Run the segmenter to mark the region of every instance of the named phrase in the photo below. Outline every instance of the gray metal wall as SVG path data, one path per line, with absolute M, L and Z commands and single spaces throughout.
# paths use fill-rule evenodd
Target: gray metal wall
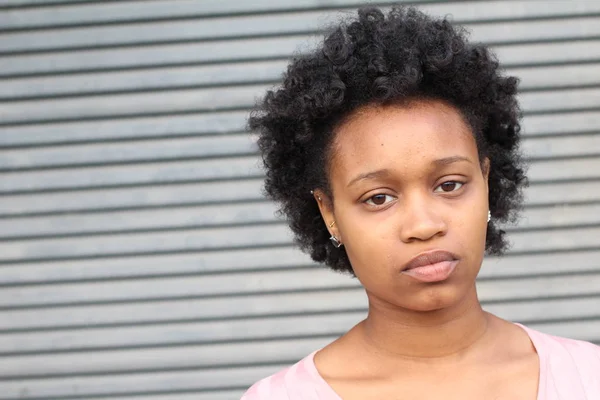
M 275 206 L 261 198 L 261 173 L 252 136 L 242 132 L 246 116 L 255 99 L 278 80 L 290 55 L 316 41 L 311 35 L 337 18 L 337 8 L 350 10 L 359 0 L 149 1 L 2 0 L 0 20 L 0 399 L 199 400 L 237 399 L 248 385 L 332 340 L 363 317 L 366 303 L 357 282 L 314 265 L 293 247 L 286 225 L 272 216 Z M 423 9 L 436 14 L 452 14 L 471 29 L 473 39 L 492 43 L 508 73 L 521 76 L 525 135 L 524 146 L 531 161 L 527 206 L 521 224 L 509 232 L 514 247 L 505 259 L 487 259 L 479 283 L 481 298 L 488 310 L 546 332 L 600 342 L 600 1 L 547 1 L 423 2 Z

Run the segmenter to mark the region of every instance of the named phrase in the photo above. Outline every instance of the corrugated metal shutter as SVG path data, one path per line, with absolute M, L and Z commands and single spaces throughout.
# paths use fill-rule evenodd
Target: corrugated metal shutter
M 265 89 L 277 82 L 293 50 L 306 48 L 320 28 L 336 19 L 336 9 L 359 5 L 356 0 L 148 1 L 3 0 L 0 19 L 0 399 L 97 399 L 202 400 L 235 399 L 253 382 L 325 344 L 363 318 L 366 301 L 355 281 L 315 266 L 292 246 L 286 225 L 272 215 L 275 207 L 261 197 L 261 173 L 252 137 L 242 131 L 248 110 Z M 531 160 L 528 200 L 522 223 L 509 231 L 514 246 L 507 258 L 486 260 L 479 284 L 481 299 L 490 311 L 550 333 L 600 342 L 600 1 L 545 1 L 425 2 L 422 8 L 436 14 L 453 14 L 473 31 L 473 39 L 492 43 L 508 72 L 522 77 L 521 101 L 525 114 L 525 148 Z

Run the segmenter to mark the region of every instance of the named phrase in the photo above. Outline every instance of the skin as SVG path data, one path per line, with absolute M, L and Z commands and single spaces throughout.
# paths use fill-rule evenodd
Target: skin
M 457 109 L 450 105 L 436 100 L 416 100 L 408 104 L 364 107 L 356 111 L 336 129 L 329 169 L 332 199 L 321 190 L 314 191 L 323 219 L 331 233 L 343 243 L 356 275 L 365 290 L 369 305 L 368 317 L 345 335 L 316 354 L 315 364 L 322 377 L 343 400 L 364 399 L 489 399 L 536 400 L 540 361 L 527 334 L 521 328 L 482 311 L 474 284 L 484 256 L 488 206 L 488 160 L 479 160 L 473 134 Z M 429 250 L 445 250 L 457 255 L 459 263 L 448 279 L 442 282 L 424 283 L 400 272 L 403 266 L 416 255 Z

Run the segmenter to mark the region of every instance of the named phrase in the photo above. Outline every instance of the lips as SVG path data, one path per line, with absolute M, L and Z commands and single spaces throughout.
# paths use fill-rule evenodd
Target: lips
M 458 263 L 458 257 L 451 253 L 446 251 L 433 251 L 420 254 L 409 261 L 401 271 L 402 274 L 407 275 L 421 282 L 439 282 L 448 279 L 454 270 Z
M 401 270 L 404 271 L 435 264 L 446 261 L 453 261 L 458 260 L 458 257 L 451 253 L 446 251 L 433 251 L 420 254 L 415 257 L 408 262 Z

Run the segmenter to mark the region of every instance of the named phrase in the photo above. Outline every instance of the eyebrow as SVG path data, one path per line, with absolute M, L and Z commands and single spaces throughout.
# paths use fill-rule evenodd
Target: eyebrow
M 358 182 L 358 181 L 370 179 L 377 179 L 387 177 L 392 173 L 387 169 L 381 169 L 379 170 L 378 170 L 362 174 L 359 175 L 350 181 L 347 185 L 347 187 L 349 187 Z
M 473 162 L 469 159 L 465 157 L 461 156 L 450 156 L 452 157 L 441 158 L 443 159 L 434 160 L 433 163 L 437 166 L 444 166 L 449 165 L 453 163 L 460 162 L 467 162 L 471 163 Z
M 388 169 L 381 169 L 379 170 L 373 171 L 366 173 L 361 174 L 351 180 L 347 185 L 348 188 L 359 181 L 371 179 L 379 179 L 388 177 L 391 175 L 391 171 Z M 435 160 L 431 163 L 438 167 L 440 167 L 449 165 L 458 162 L 467 162 L 472 163 L 471 159 L 461 156 L 452 156 L 439 159 Z

